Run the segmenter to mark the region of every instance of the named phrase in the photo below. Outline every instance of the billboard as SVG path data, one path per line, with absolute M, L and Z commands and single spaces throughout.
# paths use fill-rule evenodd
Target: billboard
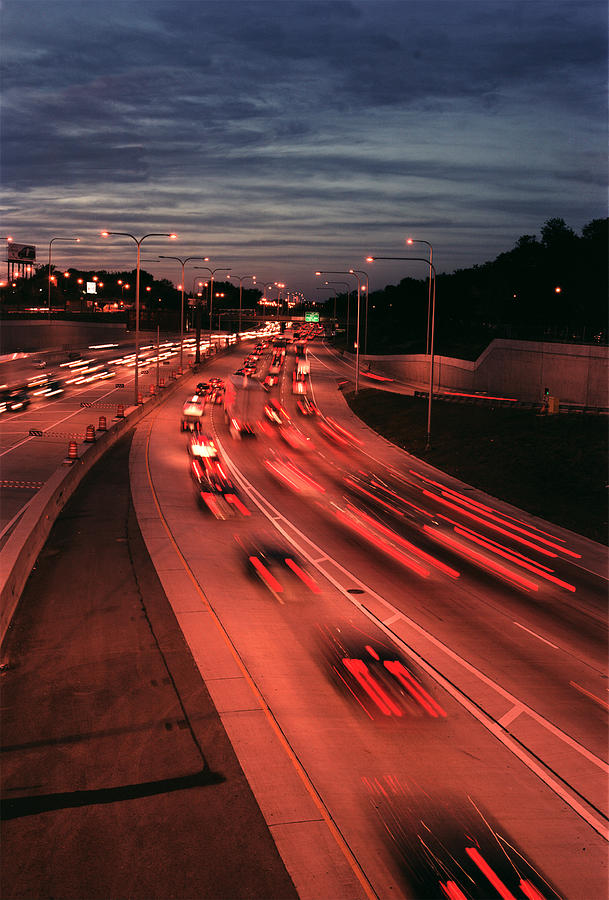
M 305 312 L 305 322 L 311 322 L 318 323 L 320 319 L 320 316 L 318 312 Z
M 33 245 L 27 245 L 11 242 L 7 243 L 8 261 L 11 262 L 18 262 L 33 263 L 36 259 L 36 247 Z
M 86 293 L 89 294 L 96 294 L 97 292 L 97 283 L 95 282 L 89 282 L 89 280 L 86 284 Z

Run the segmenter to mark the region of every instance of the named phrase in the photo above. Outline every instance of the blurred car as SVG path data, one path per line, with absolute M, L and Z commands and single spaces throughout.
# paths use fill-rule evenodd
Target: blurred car
M 190 455 L 196 458 L 207 458 L 212 459 L 217 458 L 218 452 L 211 435 L 194 432 L 190 437 L 188 444 L 188 451 Z
M 210 386 L 210 382 L 199 382 L 196 387 L 196 391 L 197 395 L 201 396 L 205 396 L 209 390 Z
M 184 403 L 182 411 L 181 424 L 181 431 L 189 430 L 196 431 L 200 430 L 201 422 L 204 412 L 204 401 L 196 393 Z
M 296 402 L 297 408 L 302 415 L 307 416 L 315 415 L 319 414 L 318 408 L 316 406 L 307 396 L 301 396 Z
M 0 396 L 0 411 L 18 412 L 27 408 L 30 404 L 30 397 L 28 391 L 22 388 L 5 389 Z

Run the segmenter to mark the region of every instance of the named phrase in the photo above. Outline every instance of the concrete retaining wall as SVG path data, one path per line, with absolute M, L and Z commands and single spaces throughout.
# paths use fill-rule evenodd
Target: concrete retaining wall
M 475 362 L 438 356 L 434 360 L 434 388 L 479 392 L 534 402 L 541 401 L 546 387 L 551 395 L 559 398 L 562 402 L 601 408 L 609 408 L 609 348 L 595 345 L 576 345 L 496 339 L 490 344 Z M 429 364 L 426 355 L 374 356 L 360 357 L 361 364 L 366 367 L 370 362 L 372 371 L 384 374 L 396 379 L 427 386 L 429 382 Z

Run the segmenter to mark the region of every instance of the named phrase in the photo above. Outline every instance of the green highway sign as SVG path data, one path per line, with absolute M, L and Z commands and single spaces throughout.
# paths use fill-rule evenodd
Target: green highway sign
M 311 322 L 318 323 L 320 319 L 318 312 L 305 312 L 305 322 Z

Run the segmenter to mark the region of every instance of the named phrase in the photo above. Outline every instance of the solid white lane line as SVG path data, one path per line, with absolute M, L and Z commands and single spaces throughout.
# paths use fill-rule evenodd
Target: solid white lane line
M 380 627 L 393 642 L 418 663 L 420 667 L 508 749 L 532 772 L 597 832 L 601 836 L 609 842 L 609 830 L 606 823 L 589 810 L 584 804 L 561 783 L 553 777 L 543 763 L 537 760 L 528 749 L 511 738 L 502 725 L 475 704 L 460 690 L 396 635 L 376 616 L 347 591 L 345 587 L 325 570 L 316 566 L 322 575 L 355 606 Z M 594 754 L 508 692 L 465 660 L 411 619 L 403 614 L 398 614 L 401 619 L 458 663 L 527 714 L 543 727 L 603 771 L 609 772 L 609 765 Z M 269 507 L 274 508 L 241 473 L 220 446 L 232 474 L 253 502 L 265 515 L 262 500 Z M 313 559 L 279 523 L 283 522 L 305 542 L 312 546 L 317 546 L 275 509 L 274 527 L 313 565 Z M 351 582 L 360 585 L 364 591 L 390 609 L 395 609 L 387 601 L 337 562 L 332 560 L 333 566 L 350 578 Z M 317 547 L 318 554 L 323 554 L 322 548 Z

